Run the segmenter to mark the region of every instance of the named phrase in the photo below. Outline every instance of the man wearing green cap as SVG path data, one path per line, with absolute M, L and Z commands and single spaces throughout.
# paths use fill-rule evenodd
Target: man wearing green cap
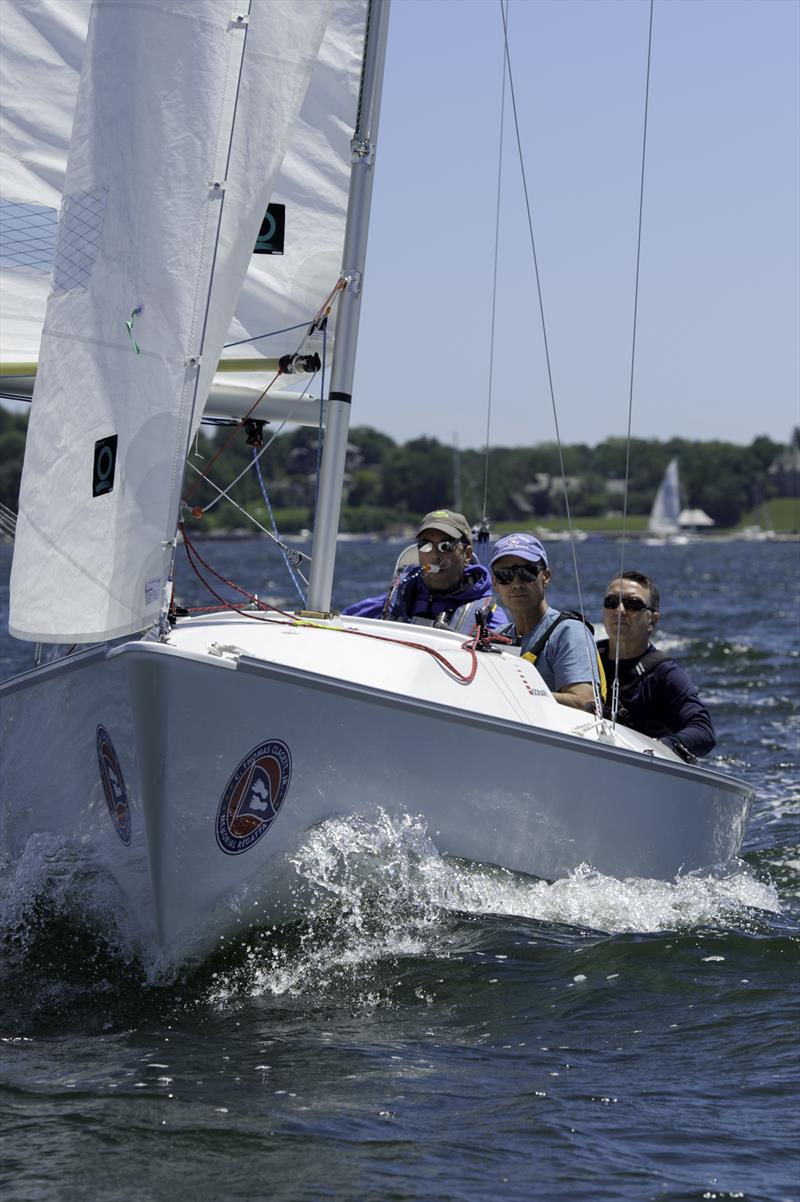
M 416 530 L 418 563 L 405 567 L 396 577 L 390 589 L 382 594 L 364 599 L 343 609 L 344 614 L 439 626 L 468 633 L 474 628 L 476 609 L 486 609 L 489 629 L 497 629 L 507 623 L 508 617 L 493 603 L 491 575 L 483 566 L 473 561 L 472 530 L 463 514 L 447 509 L 436 509 L 424 515 Z

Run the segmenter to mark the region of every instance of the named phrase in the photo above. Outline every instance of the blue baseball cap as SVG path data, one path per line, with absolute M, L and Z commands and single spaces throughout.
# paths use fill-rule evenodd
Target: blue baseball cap
M 525 533 L 512 533 L 499 539 L 492 548 L 490 560 L 490 567 L 499 559 L 508 555 L 513 555 L 533 563 L 542 562 L 546 568 L 549 564 L 544 546 L 535 536 Z

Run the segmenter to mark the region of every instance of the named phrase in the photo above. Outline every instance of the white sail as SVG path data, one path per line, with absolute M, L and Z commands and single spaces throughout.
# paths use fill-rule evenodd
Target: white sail
M 0 364 L 36 362 L 53 261 L 55 223 L 62 198 L 68 151 L 92 0 L 63 0 L 43 6 L 42 0 L 14 0 L 3 9 L 3 46 L 0 67 L 4 103 L 0 115 L 0 225 L 4 249 L 0 264 Z M 332 16 L 327 25 L 297 126 L 272 194 L 273 203 L 286 205 L 286 239 L 284 254 L 253 254 L 226 341 L 235 342 L 310 321 L 337 281 L 340 270 L 349 175 L 350 149 L 360 70 L 366 0 L 333 0 Z M 304 332 L 291 330 L 284 334 L 231 348 L 230 357 L 281 356 L 297 351 Z M 321 337 L 304 351 L 321 350 Z M 228 375 L 227 385 L 238 383 Z
M 57 213 L 60 206 L 79 79 L 91 6 L 90 0 L 64 0 L 44 6 L 40 0 L 14 0 L 3 5 L 0 72 L 0 202 L 0 363 L 36 361 L 50 283 Z
M 100 1 L 93 6 L 75 116 L 55 260 L 25 458 L 12 578 L 9 628 L 16 637 L 52 642 L 87 642 L 142 630 L 157 617 L 168 573 L 187 447 L 200 416 L 257 237 L 330 15 L 331 0 L 259 0 L 241 20 L 233 19 L 227 0 L 150 0 L 134 5 Z
M 674 457 L 669 463 L 666 469 L 652 507 L 648 523 L 648 530 L 655 535 L 675 534 L 679 531 L 680 495 L 678 461 Z

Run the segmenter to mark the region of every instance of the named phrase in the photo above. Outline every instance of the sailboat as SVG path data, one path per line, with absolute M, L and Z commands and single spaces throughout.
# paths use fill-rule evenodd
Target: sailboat
M 61 840 L 113 878 L 142 949 L 160 965 L 201 952 L 244 918 L 256 896 L 260 921 L 291 921 L 304 906 L 291 858 L 311 828 L 335 816 L 420 811 L 442 853 L 551 880 L 586 864 L 616 877 L 661 878 L 729 861 L 740 849 L 753 790 L 729 775 L 681 761 L 667 746 L 597 716 L 557 705 L 532 664 L 447 630 L 337 615 L 331 597 L 389 8 L 387 0 L 315 0 L 245 3 L 240 14 L 219 0 L 153 0 L 145 6 L 98 2 L 92 8 L 78 88 L 51 287 L 41 336 L 13 559 L 9 628 L 16 637 L 72 649 L 0 685 L 2 844 L 13 860 L 36 840 Z M 294 306 L 309 322 L 289 346 L 323 354 L 321 331 L 333 344 L 309 593 L 304 607 L 290 613 L 252 604 L 191 617 L 171 611 L 171 568 L 180 513 L 184 462 L 202 412 L 215 402 L 240 418 L 271 415 L 269 394 L 255 408 L 232 392 L 214 402 L 215 374 L 229 330 L 281 329 Z M 341 260 L 330 277 L 330 250 L 302 270 L 304 222 L 295 225 L 294 201 L 308 203 L 339 170 L 332 145 L 343 128 L 348 136 L 346 227 L 329 237 Z M 251 256 L 276 196 L 284 198 L 286 256 L 266 258 L 259 290 Z M 333 98 L 349 110 L 348 125 L 330 115 Z M 262 308 L 272 293 L 279 298 L 278 312 Z
M 684 545 L 689 541 L 687 536 L 681 533 L 680 519 L 681 509 L 678 458 L 673 458 L 667 465 L 652 506 L 648 521 L 649 536 L 644 540 L 646 545 L 663 545 L 668 542 L 674 545 Z

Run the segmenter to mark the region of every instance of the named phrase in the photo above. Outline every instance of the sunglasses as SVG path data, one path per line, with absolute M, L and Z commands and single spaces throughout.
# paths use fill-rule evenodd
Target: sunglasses
M 508 567 L 493 568 L 493 574 L 498 583 L 505 585 L 511 584 L 517 575 L 521 582 L 528 583 L 536 579 L 542 569 L 539 565 L 515 565 Z
M 429 541 L 417 542 L 417 548 L 419 553 L 428 554 L 437 549 L 440 553 L 448 554 L 454 552 L 459 543 L 449 539 L 443 539 L 436 543 Z
M 634 596 L 628 596 L 622 597 L 618 594 L 609 594 L 604 598 L 603 605 L 604 609 L 615 610 L 622 604 L 627 611 L 632 612 L 641 612 L 645 610 L 653 612 L 652 607 L 646 603 L 641 598 Z

